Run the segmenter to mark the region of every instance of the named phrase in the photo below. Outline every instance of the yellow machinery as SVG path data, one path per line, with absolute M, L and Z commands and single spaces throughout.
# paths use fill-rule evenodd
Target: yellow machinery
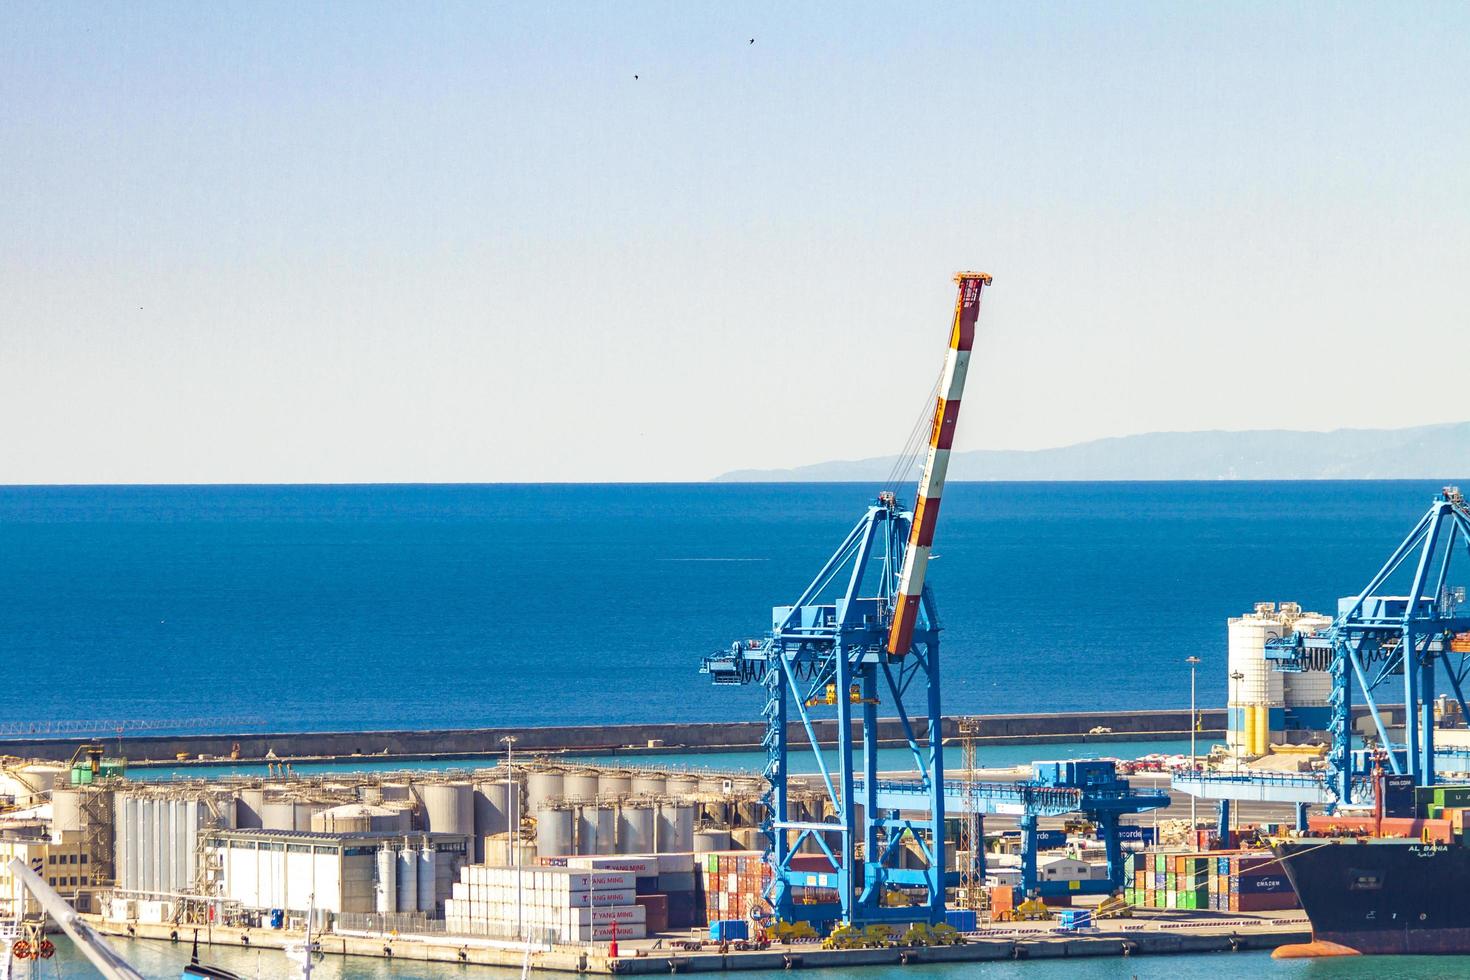
M 817 934 L 809 921 L 801 920 L 796 922 L 777 921 L 769 930 L 769 934 L 774 941 L 785 944 L 817 940 Z
M 1132 907 L 1121 895 L 1115 894 L 1104 899 L 1094 911 L 1094 918 L 1099 919 L 1132 916 Z
M 1049 920 L 1053 917 L 1051 912 L 1039 896 L 1033 896 L 1028 898 L 1013 910 L 1013 919 L 1019 921 L 1030 921 Z

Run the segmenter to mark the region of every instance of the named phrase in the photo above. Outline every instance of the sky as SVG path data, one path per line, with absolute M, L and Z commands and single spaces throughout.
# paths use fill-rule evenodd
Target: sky
M 1470 257 L 1470 12 L 1467 4 L 1261 3 L 759 4 L 755 3 L 12 3 L 0 5 L 0 483 L 665 481 L 707 479 L 725 471 L 898 452 L 943 362 L 957 269 L 991 272 L 955 448 L 1027 449 L 1155 430 L 1390 427 L 1469 418 L 1452 367 L 1470 353 L 1464 286 Z

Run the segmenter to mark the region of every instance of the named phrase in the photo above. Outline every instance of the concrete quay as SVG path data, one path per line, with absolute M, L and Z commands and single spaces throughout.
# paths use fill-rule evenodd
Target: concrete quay
M 696 952 L 657 948 L 654 940 L 622 943 L 619 957 L 608 957 L 606 944 L 589 947 L 536 947 L 529 957 L 533 969 L 574 973 L 624 975 L 833 968 L 1086 957 L 1123 957 L 1274 949 L 1278 945 L 1309 941 L 1311 930 L 1301 913 L 1279 914 L 1274 917 L 1227 916 L 1215 921 L 1194 916 L 1168 915 L 1121 922 L 1095 934 L 1064 933 L 1039 924 L 1008 929 L 996 926 L 971 936 L 964 945 L 945 947 L 888 947 L 872 949 L 828 950 L 815 943 L 773 947 L 766 950 L 721 952 L 713 948 Z M 443 935 L 415 936 L 328 933 L 317 937 L 323 954 L 520 969 L 526 955 L 524 947 L 514 943 Z M 218 927 L 200 931 L 200 944 L 277 950 L 302 937 L 287 931 Z M 188 945 L 193 939 L 193 928 L 154 923 L 117 923 L 86 916 L 95 928 L 107 935 Z

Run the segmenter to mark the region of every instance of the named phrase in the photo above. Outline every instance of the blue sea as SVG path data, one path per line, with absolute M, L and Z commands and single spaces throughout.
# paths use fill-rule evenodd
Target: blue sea
M 758 718 L 758 691 L 713 687 L 696 671 L 701 657 L 767 628 L 771 605 L 792 601 L 861 515 L 876 489 L 856 484 L 597 485 L 0 487 L 0 721 L 19 723 L 95 718 L 158 719 L 210 716 L 224 730 L 249 717 L 274 730 L 566 724 Z M 1438 481 L 1387 482 L 955 484 L 946 491 L 931 573 L 944 628 L 942 658 L 947 712 L 977 713 L 1180 707 L 1189 704 L 1188 656 L 1198 656 L 1200 705 L 1222 705 L 1226 699 L 1225 621 L 1263 600 L 1293 600 L 1322 611 L 1361 588 L 1429 504 Z

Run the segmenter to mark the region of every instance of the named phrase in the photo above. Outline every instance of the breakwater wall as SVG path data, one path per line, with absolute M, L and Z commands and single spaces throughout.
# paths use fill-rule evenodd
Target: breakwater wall
M 243 759 L 284 758 L 331 758 L 365 756 L 412 759 L 442 756 L 495 756 L 504 753 L 503 736 L 515 735 L 515 753 L 604 752 L 619 750 L 695 752 L 758 749 L 766 729 L 762 722 L 704 722 L 545 727 L 505 726 L 460 729 L 351 732 L 300 732 L 123 736 L 120 751 L 131 761 L 175 761 L 179 755 L 226 757 L 236 753 Z M 979 715 L 979 740 L 993 744 L 1095 739 L 1100 741 L 1188 736 L 1190 722 L 1188 709 L 1115 712 L 1085 712 Z M 12 737 L 0 740 L 0 755 L 57 760 L 69 759 L 85 735 L 65 737 Z M 1220 738 L 1225 722 L 1224 709 L 1202 709 L 1199 713 L 1201 738 Z M 901 720 L 892 718 L 880 720 L 880 740 L 897 745 L 905 739 Z M 815 731 L 824 744 L 835 743 L 836 721 L 815 722 Z M 943 718 L 942 733 L 947 740 L 957 738 L 958 717 Z M 806 738 L 800 723 L 792 723 L 789 732 L 793 745 Z M 101 731 L 94 736 L 113 751 L 120 742 Z M 911 723 L 920 734 L 927 722 L 920 717 Z

